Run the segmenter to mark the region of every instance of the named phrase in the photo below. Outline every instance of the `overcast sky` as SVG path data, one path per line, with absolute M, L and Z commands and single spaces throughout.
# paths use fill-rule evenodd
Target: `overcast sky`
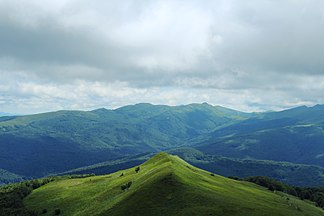
M 324 102 L 324 0 L 210 0 L 185 0 L 181 1 L 155 0 L 122 0 L 57 0 L 53 1 L 35 0 L 0 0 L 0 112 L 19 113 L 33 113 L 63 109 L 76 109 L 89 110 L 102 107 L 111 108 L 142 102 L 173 105 L 206 102 L 245 111 L 277 110 L 302 105 L 312 105 Z

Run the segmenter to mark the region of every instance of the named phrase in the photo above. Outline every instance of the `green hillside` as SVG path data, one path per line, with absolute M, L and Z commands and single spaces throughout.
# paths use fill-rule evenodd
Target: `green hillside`
M 227 177 L 232 176 L 243 178 L 253 176 L 266 176 L 279 181 L 290 185 L 306 187 L 322 187 L 324 184 L 324 168 L 319 166 L 315 166 L 265 160 L 259 160 L 239 159 L 205 154 L 193 148 L 187 147 L 180 147 L 182 148 L 177 148 L 166 151 L 167 153 L 178 156 L 187 162 L 199 168 Z M 97 175 L 101 175 L 115 172 L 122 169 L 126 169 L 140 164 L 144 162 L 154 155 L 154 153 L 148 153 L 125 157 L 120 159 L 103 162 L 67 171 L 59 174 L 59 175 L 74 174 L 88 174 L 92 173 Z
M 208 160 L 209 167 L 202 163 L 194 163 L 198 167 L 212 171 L 216 170 L 223 175 L 237 175 L 243 177 L 253 175 L 265 175 L 292 184 L 313 186 L 323 184 L 324 150 L 324 105 L 319 105 L 312 107 L 299 107 L 279 112 L 257 113 L 245 113 L 217 106 L 206 104 L 193 104 L 178 106 L 155 105 L 142 103 L 123 107 L 114 110 L 100 109 L 89 111 L 61 111 L 24 116 L 10 116 L 0 117 L 0 168 L 12 173 L 29 178 L 38 178 L 79 168 L 105 162 L 109 163 L 126 158 L 145 153 L 153 153 L 181 147 L 192 147 L 214 157 Z M 286 162 L 320 166 L 305 167 L 282 163 Z M 234 158 L 242 161 L 228 160 L 220 157 Z M 274 164 L 269 161 L 276 161 L 282 164 Z M 298 175 L 303 172 L 305 176 Z M 321 180 L 315 177 L 320 176 Z
M 217 130 L 208 135 L 210 137 L 194 147 L 205 153 L 221 155 L 227 157 L 267 160 L 284 161 L 295 163 L 324 166 L 324 147 L 323 143 L 324 137 L 324 105 L 317 105 L 312 107 L 303 106 L 278 112 L 262 113 L 257 117 L 251 118 Z
M 90 111 L 61 111 L 24 116 L 18 116 L 0 117 L 0 168 L 24 176 L 41 177 L 45 175 L 64 171 L 100 162 L 145 152 L 153 152 L 179 146 L 190 144 L 189 140 L 246 118 L 248 114 L 233 110 L 207 104 L 193 104 L 182 106 L 171 106 L 144 104 L 138 104 L 113 110 L 101 109 Z
M 269 191 L 252 183 L 237 181 L 220 176 L 201 170 L 190 165 L 178 157 L 164 153 L 160 153 L 138 167 L 137 171 L 133 168 L 102 176 L 95 176 L 79 179 L 62 179 L 51 182 L 33 191 L 24 201 L 25 206 L 44 215 L 53 215 L 55 211 L 61 215 L 246 215 L 250 216 L 257 215 L 275 215 L 290 216 L 307 215 L 312 216 L 323 215 L 324 211 L 311 204 L 282 193 Z M 125 187 L 122 191 L 122 186 L 128 184 L 129 188 Z

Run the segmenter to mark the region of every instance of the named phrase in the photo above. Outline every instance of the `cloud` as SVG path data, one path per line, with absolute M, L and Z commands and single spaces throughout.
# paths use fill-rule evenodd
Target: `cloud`
M 255 0 L 244 2 L 236 0 L 198 1 L 133 1 L 63 0 L 45 3 L 38 0 L 22 1 L 0 1 L 0 110 L 8 112 L 36 112 L 60 109 L 89 109 L 101 107 L 115 107 L 138 102 L 149 102 L 175 105 L 194 102 L 207 102 L 244 110 L 256 110 L 279 109 L 304 104 L 324 103 L 324 98 L 321 93 L 324 89 L 324 42 L 324 2 L 320 0 L 309 1 L 303 0 L 297 2 L 290 0 L 281 1 Z

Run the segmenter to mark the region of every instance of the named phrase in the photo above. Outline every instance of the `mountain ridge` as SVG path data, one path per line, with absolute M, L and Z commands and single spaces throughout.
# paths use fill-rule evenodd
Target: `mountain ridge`
M 157 106 L 149 105 L 152 109 L 143 108 L 143 104 L 113 110 L 81 111 L 60 111 L 26 116 L 4 117 L 0 118 L 0 150 L 1 154 L 0 161 L 1 167 L 11 172 L 26 176 L 40 176 L 55 172 L 61 172 L 65 169 L 71 169 L 129 155 L 166 149 L 185 144 L 189 139 L 209 132 L 237 120 L 237 112 L 230 116 L 209 105 L 198 105 L 181 107 Z M 65 163 L 57 163 L 56 161 L 65 161 Z M 208 111 L 204 110 L 208 106 Z M 23 163 L 18 161 L 22 159 Z
M 60 111 L 35 115 L 21 116 L 0 117 L 0 168 L 21 176 L 32 177 L 40 177 L 50 174 L 58 173 L 106 161 L 112 161 L 125 157 L 150 152 L 164 151 L 181 147 L 192 147 L 210 155 L 242 159 L 281 161 L 293 163 L 324 166 L 324 147 L 322 143 L 324 136 L 324 112 L 323 105 L 297 108 L 280 112 L 248 114 L 222 107 L 205 104 L 192 104 L 180 106 L 174 106 L 143 104 L 136 104 L 112 110 L 104 109 L 89 111 Z

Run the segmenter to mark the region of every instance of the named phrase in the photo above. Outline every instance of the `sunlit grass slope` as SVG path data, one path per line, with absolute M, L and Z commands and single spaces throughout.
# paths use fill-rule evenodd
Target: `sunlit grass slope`
M 285 194 L 274 193 L 251 183 L 237 181 L 216 175 L 194 167 L 190 165 L 178 157 L 164 153 L 160 153 L 141 165 L 138 174 L 133 168 L 102 176 L 94 176 L 82 179 L 65 179 L 52 182 L 35 190 L 24 200 L 27 208 L 41 212 L 46 208 L 46 215 L 53 215 L 55 209 L 61 209 L 61 215 L 245 215 L 249 216 L 258 215 L 296 216 L 301 215 L 307 215 L 311 216 L 324 215 L 324 211 L 310 204 Z M 121 186 L 131 181 L 132 185 L 128 190 L 122 191 Z

